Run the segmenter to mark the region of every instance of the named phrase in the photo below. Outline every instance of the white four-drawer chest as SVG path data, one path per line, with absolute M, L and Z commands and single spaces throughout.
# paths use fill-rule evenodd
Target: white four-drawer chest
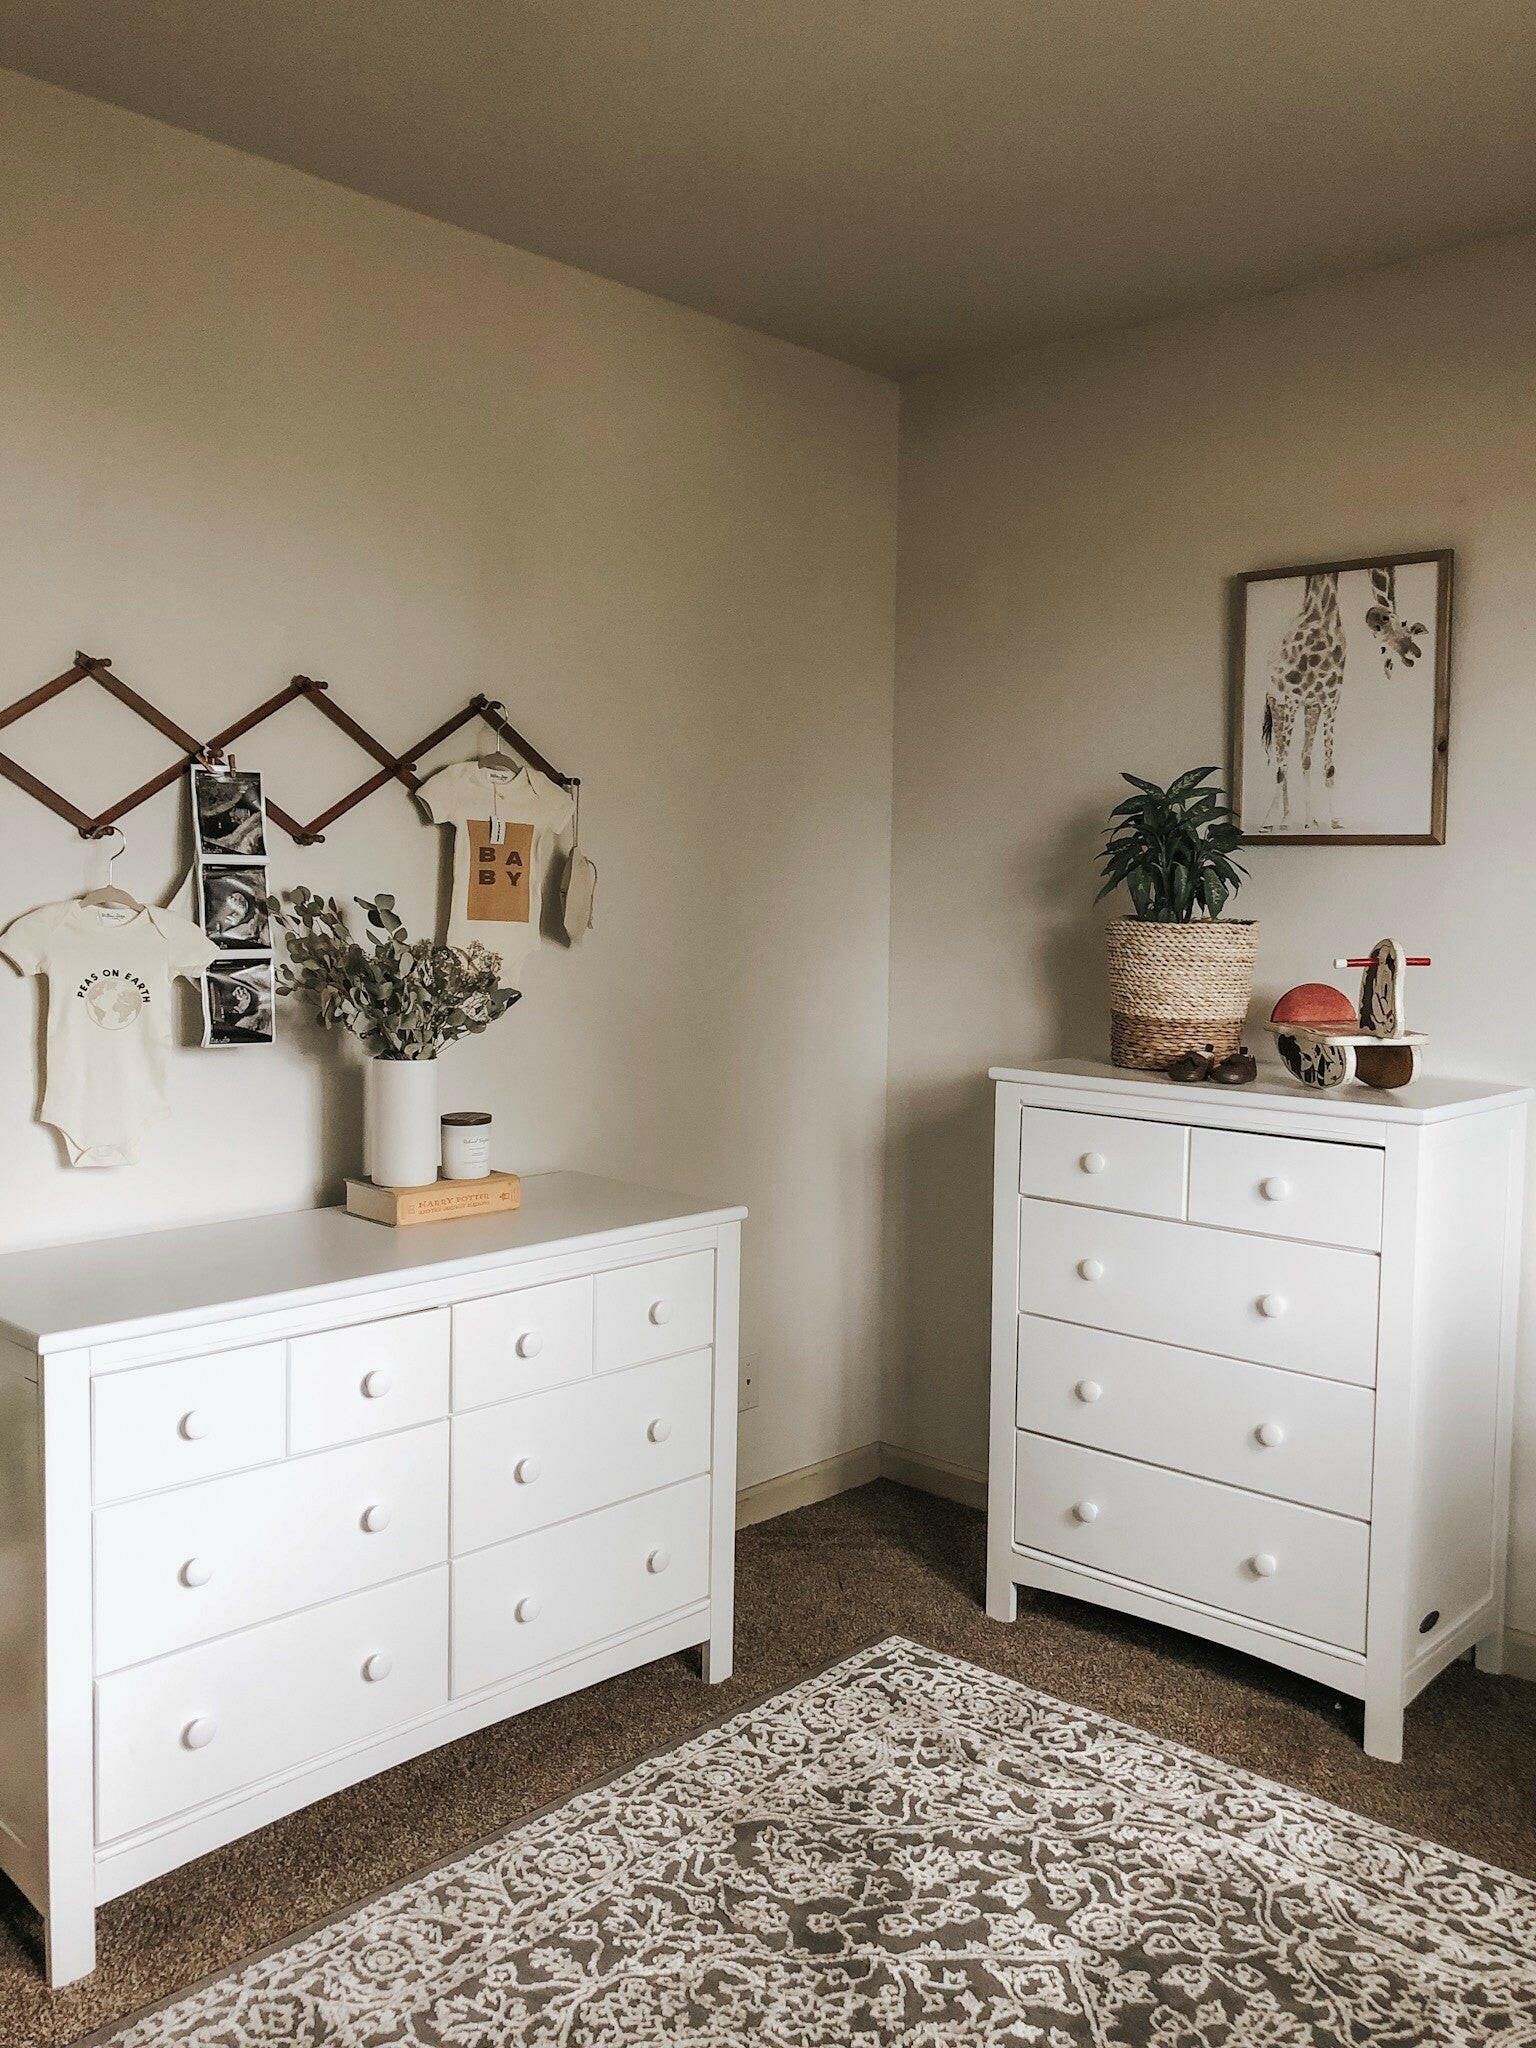
M 529 1178 L 518 1213 L 397 1232 L 327 1209 L 0 1258 L 0 1863 L 45 1917 L 50 1982 L 63 1984 L 93 1968 L 96 1904 L 335 1789 L 523 1709 L 656 1657 L 701 1644 L 706 1680 L 730 1675 L 732 1632 L 739 1231 L 743 1214 L 568 1173 Z
M 1291 1668 L 1364 1701 L 1366 1750 L 1400 1759 L 1404 1707 L 1443 1667 L 1472 1646 L 1483 1668 L 1500 1668 L 1512 1407 L 1528 1090 L 1426 1080 L 1396 1092 L 1306 1090 L 1279 1073 L 1247 1087 L 1191 1086 L 1077 1061 L 1031 1070 L 996 1069 L 993 1315 L 987 1605 L 994 1618 L 1016 1619 L 1019 1585 L 1050 1589 L 1167 1623 Z

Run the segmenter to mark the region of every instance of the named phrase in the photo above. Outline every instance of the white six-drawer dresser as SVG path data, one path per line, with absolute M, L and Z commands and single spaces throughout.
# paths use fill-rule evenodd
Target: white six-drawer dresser
M 1310 1676 L 1364 1702 L 1366 1751 L 1400 1760 L 1404 1706 L 1448 1663 L 1472 1646 L 1483 1668 L 1501 1668 L 1516 1319 L 1529 1090 L 1427 1080 L 1387 1095 L 1357 1086 L 1319 1094 L 1276 1072 L 1247 1087 L 1191 1086 L 1077 1061 L 996 1070 L 993 1308 L 987 1606 L 994 1618 L 1016 1619 L 1020 1584 L 1068 1594 L 1193 1632 Z
M 93 1969 L 96 1904 L 333 1790 L 492 1722 L 645 1661 L 700 1644 L 707 1681 L 730 1675 L 732 1628 L 739 1235 L 742 1214 L 569 1173 L 529 1178 L 517 1213 L 397 1232 L 327 1209 L 0 1258 L 0 1864 L 44 1915 L 49 1981 L 63 1984 Z

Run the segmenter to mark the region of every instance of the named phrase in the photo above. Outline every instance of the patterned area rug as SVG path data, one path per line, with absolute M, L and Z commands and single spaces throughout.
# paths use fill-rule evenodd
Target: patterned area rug
M 1536 2043 L 1536 1886 L 894 1637 L 296 1941 L 102 2037 L 116 2048 L 235 2048 L 279 2042 L 342 2048 L 647 2048 L 684 2041 L 714 2048 L 819 2048 L 1001 2043 L 1060 2048 L 1455 2048 Z

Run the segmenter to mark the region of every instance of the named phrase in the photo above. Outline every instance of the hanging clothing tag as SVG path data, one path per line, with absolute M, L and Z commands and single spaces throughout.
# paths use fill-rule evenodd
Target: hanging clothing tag
M 506 823 L 494 813 L 499 806 L 493 804 L 493 815 L 488 823 L 488 838 L 490 844 L 499 846 L 505 843 L 507 834 Z

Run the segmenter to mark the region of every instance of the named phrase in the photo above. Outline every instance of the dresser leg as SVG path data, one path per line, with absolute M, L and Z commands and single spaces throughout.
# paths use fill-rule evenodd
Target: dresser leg
M 701 1678 L 706 1685 L 718 1685 L 729 1679 L 733 1669 L 733 1647 L 731 1635 L 727 1633 L 719 1637 L 713 1636 L 700 1645 Z
M 1502 1674 L 1505 1669 L 1505 1655 L 1504 1632 L 1500 1627 L 1478 1641 L 1474 1647 L 1474 1663 L 1478 1671 L 1494 1675 Z
M 1374 1698 L 1368 1694 L 1365 1703 L 1363 1748 L 1367 1755 L 1382 1761 L 1401 1763 L 1403 1755 L 1403 1731 L 1404 1711 L 1400 1695 L 1395 1691 L 1388 1698 Z
M 45 1916 L 45 1969 L 49 1986 L 55 1990 L 94 1972 L 96 1963 L 94 1906 L 83 1903 L 64 1910 L 57 1906 Z
M 1018 1618 L 1019 1589 L 1010 1576 L 989 1572 L 987 1581 L 986 1612 L 991 1619 L 1013 1624 Z

